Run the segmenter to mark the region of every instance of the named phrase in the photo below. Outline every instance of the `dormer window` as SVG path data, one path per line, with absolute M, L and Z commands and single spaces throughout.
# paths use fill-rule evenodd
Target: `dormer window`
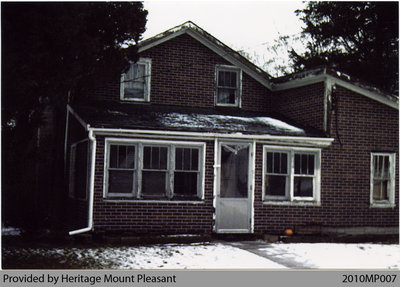
M 237 107 L 241 107 L 241 82 L 242 74 L 240 69 L 234 66 L 218 65 L 216 68 L 216 106 Z
M 128 101 L 137 101 L 148 102 L 150 99 L 150 88 L 151 66 L 151 59 L 141 58 L 136 62 L 132 62 L 130 66 L 129 70 L 121 75 L 120 94 L 121 100 Z

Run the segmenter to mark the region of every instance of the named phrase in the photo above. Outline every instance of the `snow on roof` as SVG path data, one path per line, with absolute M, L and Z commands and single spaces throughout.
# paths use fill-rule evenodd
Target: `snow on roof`
M 245 117 L 221 115 L 188 114 L 170 113 L 165 114 L 158 114 L 161 123 L 167 127 L 192 128 L 214 128 L 223 129 L 227 131 L 242 132 L 265 129 L 266 130 L 270 130 L 272 129 L 276 131 L 289 132 L 292 134 L 301 135 L 305 135 L 305 131 L 302 129 L 288 124 L 282 121 L 268 117 Z
M 229 111 L 212 108 L 208 109 L 192 107 L 183 107 L 156 105 L 128 105 L 107 102 L 88 106 L 80 106 L 73 107 L 74 112 L 82 118 L 84 122 L 94 128 L 131 129 L 161 130 L 218 133 L 265 135 L 290 136 L 313 137 L 326 137 L 322 132 L 309 128 L 298 126 L 297 124 L 285 122 L 279 115 L 272 117 L 263 113 L 258 113 L 242 111 Z

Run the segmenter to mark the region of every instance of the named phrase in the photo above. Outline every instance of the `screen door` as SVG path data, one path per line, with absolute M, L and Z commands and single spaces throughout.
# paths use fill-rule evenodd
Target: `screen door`
M 217 192 L 216 213 L 216 231 L 220 233 L 247 233 L 251 232 L 251 200 L 250 177 L 251 147 L 251 143 L 220 143 L 218 150 L 218 157 L 219 163 L 216 165 L 219 169 L 217 173 L 217 184 L 218 188 Z

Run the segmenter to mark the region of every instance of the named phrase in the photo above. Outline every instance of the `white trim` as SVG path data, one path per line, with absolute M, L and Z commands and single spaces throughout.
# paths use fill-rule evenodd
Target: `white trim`
M 89 194 L 89 198 L 88 219 L 88 226 L 84 228 L 76 230 L 71 231 L 70 230 L 69 235 L 74 235 L 86 232 L 91 231 L 93 227 L 93 218 L 94 196 L 94 191 L 95 173 L 96 151 L 96 139 L 94 135 L 93 130 L 89 130 L 88 138 L 89 138 L 91 145 L 90 144 L 91 154 L 91 160 L 90 175 Z
M 290 147 L 284 146 L 277 146 L 263 145 L 262 162 L 262 196 L 263 204 L 280 205 L 305 205 L 320 206 L 321 204 L 320 198 L 321 190 L 321 149 L 317 148 Z M 286 198 L 275 196 L 265 196 L 265 175 L 266 171 L 265 164 L 266 153 L 270 151 L 282 152 L 288 154 L 288 166 L 289 188 L 289 198 L 285 197 Z M 315 155 L 314 162 L 314 171 L 315 173 L 312 177 L 314 178 L 313 183 L 313 197 L 294 197 L 294 178 L 300 175 L 295 175 L 294 168 L 294 158 L 296 153 L 310 153 Z
M 204 201 L 205 195 L 205 169 L 206 147 L 206 142 L 198 142 L 163 140 L 151 140 L 127 138 L 105 138 L 104 161 L 104 167 L 103 174 L 104 172 L 103 191 L 103 199 L 108 201 L 113 197 L 120 197 L 115 201 L 122 202 L 120 201 L 129 202 L 130 197 L 132 202 L 144 202 L 148 201 L 153 202 L 195 202 L 192 200 L 170 200 L 170 201 L 162 199 L 140 199 L 141 193 L 141 172 L 143 169 L 143 146 L 164 146 L 168 148 L 168 155 L 169 153 L 166 172 L 170 175 L 165 178 L 170 179 L 166 184 L 168 191 L 166 195 L 172 198 L 173 184 L 173 177 L 172 175 L 175 170 L 175 166 L 174 162 L 175 160 L 173 151 L 177 148 L 199 148 L 199 170 L 198 195 L 200 201 Z M 111 144 L 125 144 L 132 145 L 136 147 L 135 155 L 136 177 L 134 177 L 134 182 L 136 189 L 136 191 L 130 194 L 123 193 L 113 194 L 108 194 L 108 177 L 109 149 Z
M 130 65 L 129 70 L 133 64 L 137 64 L 144 65 L 145 67 L 144 75 L 145 79 L 144 93 L 143 98 L 125 98 L 124 94 L 125 82 L 125 77 L 126 73 L 122 73 L 121 75 L 120 82 L 120 100 L 123 102 L 150 102 L 151 80 L 151 66 L 152 62 L 150 58 L 141 58 L 136 62 L 130 62 Z
M 282 144 L 309 145 L 321 147 L 329 147 L 334 140 L 333 138 L 302 137 L 288 136 L 260 135 L 247 135 L 240 133 L 229 134 L 219 133 L 195 132 L 168 131 L 156 130 L 146 130 L 124 129 L 102 128 L 90 128 L 94 133 L 101 135 L 111 135 L 120 136 L 127 135 L 131 136 L 136 135 L 141 137 L 150 136 L 153 138 L 166 138 L 173 135 L 175 139 L 178 137 L 185 137 L 185 139 L 191 139 L 195 140 L 199 138 L 202 140 L 214 140 L 215 138 L 237 140 L 250 140 L 278 142 Z
M 324 72 L 323 74 L 312 76 L 313 75 L 300 79 L 296 79 L 282 83 L 273 85 L 272 91 L 281 91 L 309 85 L 321 82 L 328 82 L 330 86 L 337 84 L 349 90 L 386 105 L 399 110 L 399 104 L 389 99 L 382 95 L 361 87 L 337 78 Z
M 371 152 L 370 157 L 370 208 L 395 208 L 395 194 L 396 160 L 396 154 L 388 152 Z M 373 160 L 374 156 L 389 156 L 389 160 L 390 186 L 389 184 L 390 191 L 388 191 L 388 200 L 377 201 L 373 199 L 373 191 L 374 173 L 374 169 Z

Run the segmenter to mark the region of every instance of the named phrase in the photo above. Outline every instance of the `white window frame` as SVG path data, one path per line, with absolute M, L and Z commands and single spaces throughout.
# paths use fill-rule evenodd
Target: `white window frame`
M 137 196 L 137 194 L 138 186 L 137 188 L 138 170 L 137 161 L 138 157 L 138 145 L 134 143 L 124 142 L 120 142 L 108 141 L 110 142 L 106 142 L 105 162 L 104 183 L 105 181 L 107 188 L 103 190 L 105 191 L 104 196 L 107 197 L 125 197 L 132 198 L 136 196 Z M 135 164 L 135 168 L 133 169 L 132 170 L 133 181 L 132 192 L 130 193 L 112 193 L 108 192 L 109 172 L 110 166 L 109 168 L 111 154 L 110 149 L 111 145 L 115 145 L 134 146 L 135 148 L 135 156 L 134 160 Z M 118 168 L 111 168 L 114 170 L 118 170 Z
M 175 148 L 197 148 L 199 151 L 199 170 L 197 192 L 198 200 L 204 200 L 205 164 L 205 160 L 206 144 L 199 142 L 168 141 L 164 140 L 143 140 L 114 138 L 105 138 L 104 172 L 103 193 L 103 198 L 111 198 L 132 199 L 136 201 L 164 201 L 173 202 L 177 201 L 188 202 L 192 200 L 180 199 L 175 200 L 173 195 L 174 183 L 175 161 Z M 125 193 L 108 193 L 108 170 L 110 159 L 110 145 L 132 145 L 136 146 L 135 159 L 136 175 L 134 178 L 135 191 L 129 194 Z M 166 196 L 165 200 L 163 199 L 147 197 L 142 198 L 142 182 L 143 160 L 143 154 L 144 148 L 149 146 L 160 147 L 167 147 L 168 149 L 167 173 L 166 182 Z
M 69 191 L 68 193 L 69 197 L 78 200 L 86 201 L 88 198 L 89 175 L 89 144 L 88 144 L 87 151 L 86 168 L 87 172 L 86 181 L 86 188 L 85 196 L 84 198 L 80 198 L 75 196 L 75 180 L 76 174 L 75 170 L 76 156 L 76 151 L 77 145 L 82 144 L 80 143 L 88 142 L 88 139 L 84 139 L 79 141 L 72 144 L 71 143 L 70 150 L 70 156 L 69 177 Z
M 237 107 L 241 108 L 242 86 L 242 70 L 239 68 L 235 66 L 227 65 L 216 65 L 215 70 L 215 106 L 228 107 Z M 218 82 L 219 72 L 221 71 L 236 72 L 237 74 L 237 86 L 235 94 L 235 103 L 233 104 L 221 103 L 218 102 Z
M 320 206 L 321 167 L 321 149 L 314 148 L 287 147 L 263 145 L 262 176 L 262 199 L 264 204 L 279 205 L 313 205 Z M 288 185 L 285 196 L 267 196 L 265 193 L 265 176 L 267 175 L 266 168 L 266 160 L 267 152 L 275 152 L 286 153 L 288 156 Z M 294 196 L 294 178 L 300 176 L 295 174 L 295 170 L 294 162 L 295 154 L 314 154 L 314 176 L 306 175 L 313 178 L 313 197 L 299 197 Z
M 370 161 L 370 207 L 375 208 L 391 208 L 395 207 L 395 181 L 396 173 L 395 175 L 396 159 L 396 153 L 380 152 L 371 152 Z M 390 180 L 388 188 L 389 188 L 388 193 L 388 200 L 374 200 L 373 197 L 374 170 L 374 160 L 373 160 L 375 156 L 389 156 L 389 168 Z
M 122 73 L 121 75 L 120 84 L 120 100 L 122 101 L 139 102 L 149 102 L 150 100 L 151 74 L 151 59 L 149 58 L 141 58 L 136 62 L 130 62 L 130 69 L 132 65 L 136 64 L 140 64 L 145 65 L 145 78 L 144 97 L 142 98 L 125 98 L 124 91 L 125 85 L 125 81 L 126 73 Z

